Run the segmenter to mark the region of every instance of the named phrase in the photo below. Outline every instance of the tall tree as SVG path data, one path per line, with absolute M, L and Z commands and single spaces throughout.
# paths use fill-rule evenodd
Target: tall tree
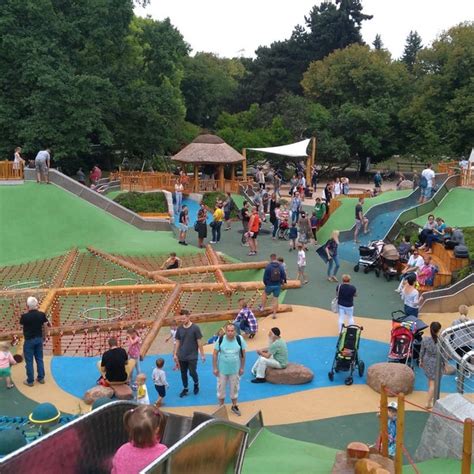
M 376 34 L 376 36 L 372 44 L 375 50 L 382 50 L 384 47 L 381 36 L 380 34 Z
M 423 48 L 421 36 L 415 31 L 410 31 L 409 35 L 407 36 L 403 54 L 402 56 L 402 60 L 406 65 L 409 71 L 412 72 L 418 54 Z

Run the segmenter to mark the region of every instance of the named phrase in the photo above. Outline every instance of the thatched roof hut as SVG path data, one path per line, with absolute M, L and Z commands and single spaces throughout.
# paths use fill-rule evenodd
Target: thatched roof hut
M 199 165 L 204 164 L 209 164 L 222 165 L 239 163 L 245 160 L 243 156 L 230 146 L 221 138 L 215 135 L 208 134 L 204 134 L 199 136 L 179 152 L 171 159 L 179 162 Z

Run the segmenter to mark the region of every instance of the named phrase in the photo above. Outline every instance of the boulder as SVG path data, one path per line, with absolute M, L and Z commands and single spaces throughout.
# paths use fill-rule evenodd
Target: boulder
M 268 383 L 279 384 L 294 385 L 310 383 L 313 380 L 314 376 L 313 372 L 305 366 L 299 364 L 289 363 L 285 369 L 281 369 L 267 368 L 265 377 Z
M 382 383 L 385 385 L 389 392 L 396 394 L 402 393 L 407 395 L 413 391 L 415 376 L 413 370 L 405 364 L 384 362 L 382 363 L 377 363 L 369 367 L 367 373 L 367 384 L 374 390 L 379 393 L 380 393 Z
M 354 474 L 390 474 L 390 471 L 386 469 L 381 465 L 375 461 L 371 459 L 360 459 L 355 463 L 355 467 Z
M 395 470 L 393 460 L 384 457 L 379 454 L 369 454 L 369 458 L 358 459 L 349 457 L 346 451 L 341 451 L 336 454 L 335 461 L 331 470 L 332 474 L 394 474 Z
M 112 388 L 99 385 L 97 385 L 86 391 L 84 395 L 83 399 L 86 404 L 91 405 L 97 400 L 101 398 L 108 398 L 108 399 L 112 398 L 114 394 L 114 390 Z
M 398 185 L 398 189 L 403 190 L 410 190 L 414 189 L 413 186 L 413 181 L 409 180 L 404 180 Z
M 350 442 L 346 448 L 347 454 L 350 458 L 355 458 L 360 459 L 365 458 L 369 456 L 369 447 L 367 444 L 359 442 Z
M 133 398 L 133 394 L 132 390 L 130 386 L 126 384 L 115 384 L 111 386 L 115 397 L 119 400 L 132 400 Z

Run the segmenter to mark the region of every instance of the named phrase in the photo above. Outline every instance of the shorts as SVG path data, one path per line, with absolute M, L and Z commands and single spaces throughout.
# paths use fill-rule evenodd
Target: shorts
M 256 240 L 258 236 L 258 233 L 260 232 L 253 232 L 251 236 L 252 239 Z
M 425 188 L 421 188 L 421 195 L 423 198 L 430 199 L 432 195 L 432 187 L 427 187 Z
M 357 219 L 355 221 L 355 230 L 360 230 L 360 229 L 362 226 L 362 221 L 361 221 Z
M 1 368 L 0 371 L 0 377 L 10 377 L 11 375 L 11 368 L 9 367 L 5 368 Z
M 300 272 L 304 273 L 306 266 L 306 265 L 299 266 L 298 264 L 298 272 Z
M 158 394 L 161 398 L 164 398 L 166 395 L 166 386 L 162 385 L 155 385 L 155 388 Z
M 225 399 L 226 394 L 226 390 L 227 384 L 229 384 L 230 392 L 230 396 L 231 400 L 239 398 L 238 397 L 240 385 L 240 377 L 238 374 L 228 375 L 224 375 L 219 373 L 219 375 L 217 378 L 217 399 L 221 400 Z
M 274 297 L 279 297 L 279 296 L 281 292 L 281 285 L 267 285 L 264 290 L 266 295 L 271 295 L 272 293 Z
M 182 232 L 186 232 L 188 230 L 188 226 L 186 224 L 180 223 L 179 226 L 179 230 Z
M 46 161 L 39 161 L 35 160 L 35 167 L 37 172 L 42 173 L 47 173 L 48 169 L 48 167 Z

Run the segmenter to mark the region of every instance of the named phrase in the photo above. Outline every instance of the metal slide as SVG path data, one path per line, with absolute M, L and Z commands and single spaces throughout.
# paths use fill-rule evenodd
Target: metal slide
M 123 425 L 123 415 L 127 410 L 136 407 L 135 403 L 127 401 L 116 401 L 99 408 L 46 435 L 0 460 L 0 473 L 5 474 L 42 474 L 59 473 L 63 474 L 110 473 L 112 457 L 119 447 L 128 441 Z M 205 473 L 240 473 L 246 449 L 263 427 L 263 423 L 260 411 L 244 426 L 222 419 L 203 413 L 195 412 L 192 417 L 188 417 L 166 413 L 167 421 L 162 441 L 170 449 L 142 472 L 159 473 L 182 472 Z

